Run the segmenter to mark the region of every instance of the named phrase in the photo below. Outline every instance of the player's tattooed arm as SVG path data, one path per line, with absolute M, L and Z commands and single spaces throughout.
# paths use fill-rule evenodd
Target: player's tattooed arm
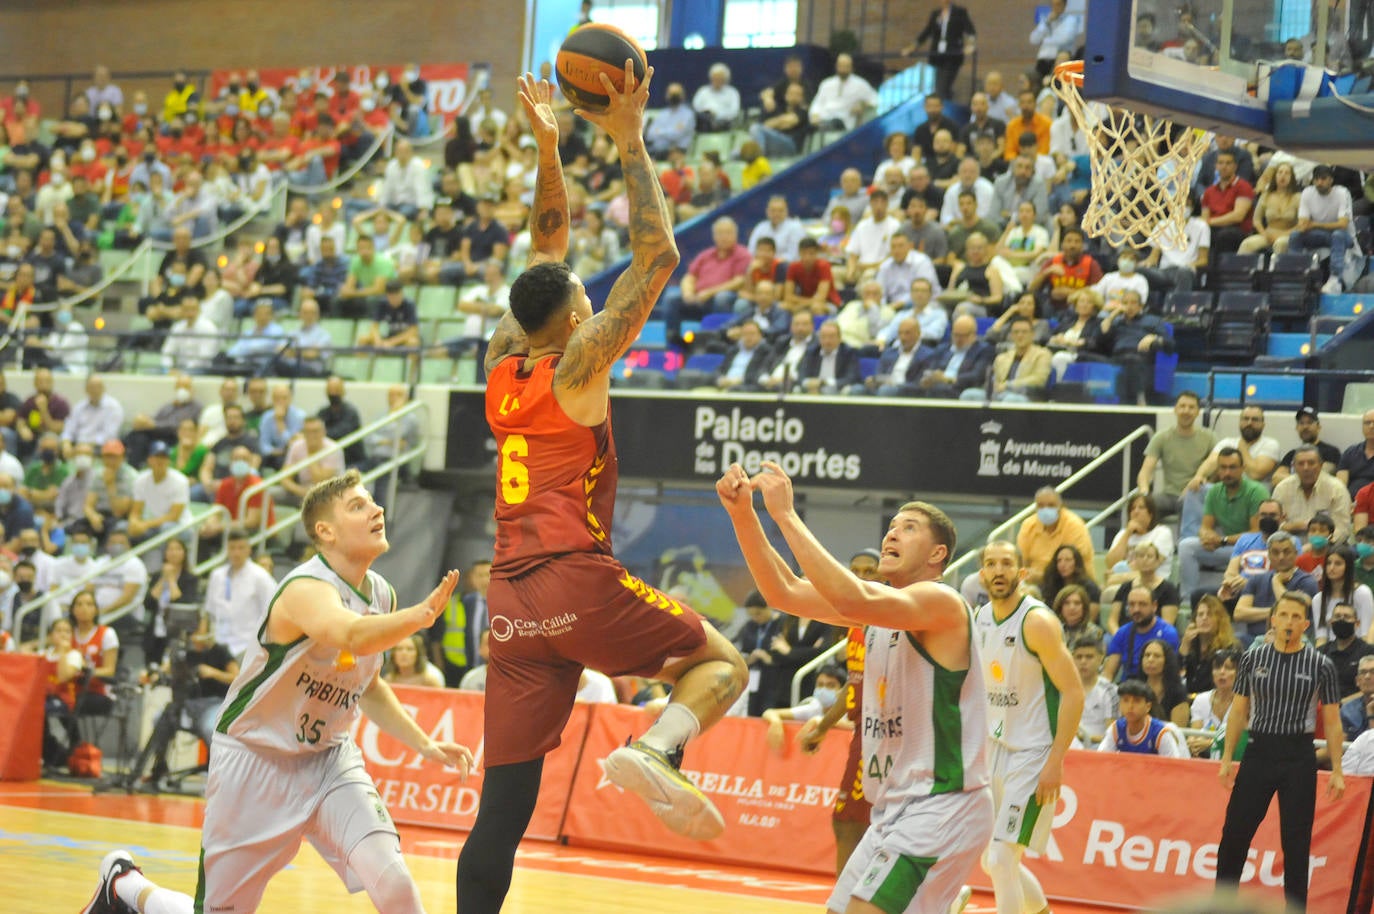
M 569 226 L 569 210 L 561 159 L 558 151 L 559 129 L 551 104 L 552 92 L 550 84 L 527 73 L 518 80 L 519 96 L 534 134 L 539 152 L 534 204 L 530 221 L 531 246 L 528 264 L 564 260 L 568 250 Z
M 491 372 L 502 359 L 509 355 L 528 352 L 529 343 L 525 333 L 511 312 L 506 312 L 499 321 L 488 344 L 484 365 L 487 372 Z
M 621 145 L 621 161 L 628 195 L 631 265 L 617 280 L 607 297 L 603 311 L 581 325 L 573 336 L 558 369 L 560 382 L 572 389 L 582 389 L 609 370 L 630 346 L 638 335 L 680 259 L 672 232 L 671 221 L 660 183 L 641 136 L 633 136 Z

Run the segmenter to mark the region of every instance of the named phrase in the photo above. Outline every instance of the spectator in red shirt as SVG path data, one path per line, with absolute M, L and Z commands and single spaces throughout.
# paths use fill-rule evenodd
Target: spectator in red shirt
M 239 509 L 241 495 L 250 487 L 262 481 L 256 470 L 259 457 L 248 446 L 240 444 L 234 447 L 230 453 L 229 473 L 219 481 L 215 496 L 215 504 L 223 506 L 228 512 L 231 524 L 237 524 L 249 530 L 259 530 L 262 525 L 262 513 L 266 492 L 259 491 L 249 499 L 241 516 Z M 224 525 L 219 514 L 204 522 L 201 531 L 201 540 L 216 540 L 223 533 Z M 275 516 L 271 500 L 266 498 L 267 522 L 269 526 L 275 523 Z
M 322 115 L 328 116 L 330 98 L 323 94 L 313 94 L 310 106 L 299 106 L 291 117 L 291 132 L 298 136 L 306 136 L 314 132 L 319 119 Z
M 1211 251 L 1218 253 L 1231 253 L 1236 251 L 1244 239 L 1252 233 L 1252 212 L 1255 195 L 1253 187 L 1237 175 L 1237 158 L 1233 150 L 1220 150 L 1216 157 L 1218 181 L 1207 188 L 1202 197 L 1202 218 L 1211 228 Z
M 340 144 L 334 137 L 334 125 L 326 115 L 320 119 L 313 136 L 302 139 L 296 146 L 296 155 L 284 163 L 283 168 L 291 184 L 322 185 L 337 172 L 340 153 Z
M 1080 289 L 1096 285 L 1102 279 L 1103 271 L 1093 258 L 1085 252 L 1085 236 L 1081 229 L 1071 226 L 1061 230 L 1060 252 L 1052 257 L 1031 281 L 1028 290 L 1036 294 L 1039 301 L 1048 303 L 1047 313 L 1055 314 L 1067 308 L 1070 296 Z M 1047 295 L 1040 290 L 1048 286 Z
M 29 85 L 26 79 L 20 79 L 16 84 L 14 92 L 11 96 L 0 98 L 0 112 L 6 120 L 13 117 L 16 102 L 21 101 L 27 105 L 28 113 L 35 118 L 41 117 L 41 109 L 39 103 L 31 98 Z
M 821 250 L 819 241 L 809 236 L 802 239 L 798 245 L 799 259 L 789 265 L 786 272 L 785 291 L 783 306 L 789 311 L 795 312 L 805 310 L 819 316 L 835 314 L 841 301 L 838 291 L 835 287 L 831 265 L 820 256 Z
M 689 309 L 695 317 L 710 313 L 732 313 L 738 291 L 743 287 L 752 259 L 747 248 L 738 242 L 738 226 L 730 217 L 719 217 L 712 225 L 713 247 L 700 253 L 693 258 L 679 286 L 666 288 L 662 297 L 667 330 L 671 333 L 679 330 L 683 311 Z
M 299 154 L 299 140 L 290 134 L 290 119 L 285 113 L 278 113 L 273 117 L 271 134 L 262 141 L 258 149 L 258 160 L 272 171 L 281 171 L 287 163 Z
M 687 164 L 687 155 L 685 151 L 674 147 L 668 151 L 669 167 L 661 172 L 659 177 L 667 201 L 676 221 L 676 205 L 690 202 L 692 190 L 696 182 L 694 169 Z

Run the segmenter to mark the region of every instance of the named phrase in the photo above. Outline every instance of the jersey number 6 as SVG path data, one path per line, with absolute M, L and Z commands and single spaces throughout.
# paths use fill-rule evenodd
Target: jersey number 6
M 525 436 L 517 434 L 508 435 L 501 447 L 501 465 L 498 471 L 503 498 L 508 505 L 515 505 L 523 503 L 529 495 L 529 470 L 519 459 L 529 457 L 528 444 Z

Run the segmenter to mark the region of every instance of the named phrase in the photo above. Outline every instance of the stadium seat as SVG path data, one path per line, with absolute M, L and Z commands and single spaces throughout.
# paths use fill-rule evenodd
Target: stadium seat
M 1269 325 L 1268 301 L 1265 293 L 1235 291 L 1221 292 L 1218 299 L 1209 337 L 1209 354 L 1214 358 L 1237 360 L 1248 363 L 1266 349 Z
M 880 360 L 877 358 L 860 358 L 859 362 L 860 370 L 860 377 L 865 380 L 875 375 Z
M 450 317 L 455 314 L 458 294 L 457 288 L 450 286 L 425 286 L 420 288 L 416 305 L 419 318 L 422 321 L 435 318 Z
M 1320 296 L 1322 277 L 1320 266 L 1315 254 L 1282 254 L 1273 256 L 1266 278 L 1271 317 L 1279 319 L 1306 320 L 1315 309 Z
M 1063 376 L 1057 381 L 1054 394 L 1056 400 L 1071 402 L 1093 402 L 1103 404 L 1118 404 L 1117 381 L 1121 371 L 1120 366 L 1106 362 L 1075 361 L 1067 366 Z
M 372 356 L 367 354 L 335 355 L 331 363 L 332 373 L 345 380 L 362 381 L 370 381 Z
M 703 316 L 699 329 L 701 333 L 717 332 L 723 329 L 733 319 L 733 315 L 721 313 L 712 313 Z
M 375 356 L 372 361 L 370 381 L 391 384 L 402 383 L 409 383 L 411 375 L 411 355 L 395 355 L 382 353 Z
M 635 342 L 635 346 L 643 348 L 664 348 L 666 344 L 666 326 L 664 322 L 651 320 L 645 324 L 639 336 Z
M 350 318 L 326 318 L 321 320 L 321 325 L 329 335 L 332 342 L 338 347 L 345 347 L 352 346 L 357 337 L 355 331 L 355 321 Z
M 1341 412 L 1348 415 L 1360 414 L 1374 408 L 1374 383 L 1352 383 L 1347 383 L 1344 392 Z
M 1220 254 L 1212 273 L 1213 287 L 1215 291 L 1255 291 L 1264 267 L 1264 254 Z

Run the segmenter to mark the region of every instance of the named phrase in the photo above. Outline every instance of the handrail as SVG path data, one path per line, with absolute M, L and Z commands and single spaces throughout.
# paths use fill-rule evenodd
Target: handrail
M 287 182 L 284 186 L 294 193 L 305 195 L 321 194 L 336 189 L 349 181 L 371 162 L 383 145 L 390 142 L 395 132 L 394 127 L 389 125 L 385 130 L 380 131 L 374 139 L 372 146 L 345 169 L 333 178 L 320 185 L 298 185 Z
M 266 200 L 260 203 L 248 206 L 243 214 L 208 235 L 192 239 L 191 248 L 209 247 L 222 241 L 270 209 L 275 203 L 276 198 L 286 192 L 287 184 L 276 184 L 271 189 Z M 162 241 L 150 238 L 146 241 L 155 249 L 164 251 L 173 249 L 175 243 L 171 241 Z
M 799 704 L 801 700 L 801 688 L 803 680 L 813 671 L 819 669 L 840 654 L 847 644 L 847 638 L 842 637 L 837 643 L 800 667 L 793 676 L 791 687 L 791 694 L 792 706 Z
M 455 122 L 457 117 L 465 117 L 465 114 L 460 113 L 455 116 L 455 120 L 447 122 L 443 130 L 424 138 L 418 139 L 407 137 L 410 141 L 413 148 L 418 151 L 420 148 L 435 145 L 440 141 L 447 139 L 448 135 L 455 130 Z
M 240 494 L 237 515 L 243 516 L 251 499 L 287 478 L 297 475 L 302 470 L 337 452 L 341 452 L 351 445 L 417 411 L 424 411 L 427 417 L 429 408 L 427 402 L 414 400 L 397 410 L 367 424 L 300 461 L 281 468 L 271 475 L 249 486 Z M 257 536 L 261 536 L 260 542 L 289 525 L 280 519 L 268 529 L 268 513 L 265 509 L 261 514 L 261 525 Z M 297 512 L 289 520 L 293 523 Z M 421 422 L 422 428 L 428 423 Z
M 153 248 L 153 242 L 146 238 L 132 250 L 127 258 L 112 269 L 97 284 L 66 298 L 59 298 L 56 302 L 44 303 L 37 303 L 30 309 L 35 313 L 55 311 L 63 307 L 71 307 L 82 303 L 101 294 L 122 276 L 140 263 L 142 258 Z
M 1142 436 L 1154 434 L 1154 427 L 1143 424 L 1054 487 L 1057 492 L 1062 493 L 1089 475 L 1119 453 L 1125 452 L 1127 458 L 1123 460 L 1123 491 L 1130 490 L 1105 510 L 1094 516 L 1088 525 L 1095 525 L 1128 502 L 1135 490 L 1130 481 L 1129 445 Z M 793 706 L 800 701 L 801 683 L 805 677 L 836 657 L 844 647 L 846 641 L 842 639 L 837 644 L 801 666 L 793 676 L 791 689 Z M 1033 502 L 987 533 L 988 542 L 998 538 L 1030 515 L 1034 509 Z M 959 568 L 976 558 L 978 550 L 970 549 L 946 567 L 943 577 L 948 581 Z M 950 585 L 958 587 L 958 579 L 956 575 Z
M 1102 453 L 1053 488 L 1061 495 L 1075 484 L 1081 481 L 1116 455 L 1125 452 L 1127 457 L 1123 460 L 1123 490 L 1129 486 L 1129 445 L 1140 438 L 1154 434 L 1153 426 L 1142 424 Z M 986 542 L 1000 538 L 1034 512 L 1034 501 L 986 534 Z M 953 575 L 953 586 L 957 587 L 958 579 L 954 572 L 975 560 L 980 550 L 970 549 L 946 567 L 944 577 L 948 583 Z
M 391 477 L 387 505 L 394 505 L 395 488 L 399 469 L 423 456 L 427 448 L 427 440 L 421 435 L 414 447 L 383 462 L 361 474 L 363 482 L 369 482 L 389 473 Z M 250 547 L 255 548 L 281 531 L 295 524 L 299 518 L 300 512 L 283 511 L 276 522 L 249 535 Z M 192 570 L 198 576 L 207 574 L 227 560 L 227 549 L 194 566 Z M 405 414 L 404 409 L 381 421 L 391 421 Z M 341 439 L 339 443 L 353 443 L 351 435 Z M 264 522 L 268 514 L 264 510 L 263 515 Z
M 55 590 L 47 592 L 20 606 L 13 616 L 13 631 L 17 634 L 21 629 L 20 621 L 29 613 L 41 609 L 53 601 L 71 597 L 103 575 L 112 567 L 141 556 L 161 546 L 167 541 L 204 524 L 207 519 L 221 514 L 228 520 L 228 511 L 221 505 L 216 504 L 203 514 L 193 516 L 144 540 L 113 562 L 93 562 L 91 570 Z M 134 611 L 137 607 L 131 605 L 113 614 L 101 616 L 100 624 L 108 624 Z

